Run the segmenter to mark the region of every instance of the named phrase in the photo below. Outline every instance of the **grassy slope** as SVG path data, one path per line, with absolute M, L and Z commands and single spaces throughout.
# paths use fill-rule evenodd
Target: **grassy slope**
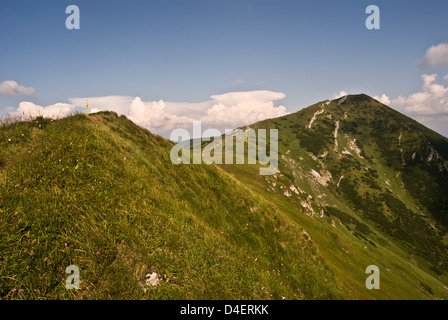
M 340 106 L 337 99 L 327 104 L 322 102 L 285 117 L 263 121 L 249 127 L 269 129 L 279 128 L 279 139 L 280 173 L 274 177 L 260 177 L 253 166 L 224 165 L 223 169 L 275 204 L 308 231 L 328 264 L 340 280 L 352 287 L 353 293 L 357 298 L 372 297 L 386 299 L 447 298 L 448 291 L 446 270 L 447 250 L 442 240 L 446 235 L 444 219 L 447 211 L 443 196 L 446 192 L 447 175 L 438 171 L 438 162 L 426 163 L 419 158 L 426 159 L 425 146 L 429 141 L 447 159 L 444 149 L 448 144 L 446 139 L 393 110 L 366 96 L 351 96 Z M 378 265 L 382 271 L 381 290 L 367 291 L 364 286 L 365 275 L 364 270 L 368 264 Z M 311 168 L 324 174 L 326 170 L 332 174 L 327 186 L 320 185 L 310 174 Z M 325 112 L 318 115 L 311 129 L 306 127 L 315 112 L 321 109 L 323 103 Z M 336 120 L 340 121 L 338 136 L 338 152 L 334 148 L 334 133 Z M 362 152 L 362 159 L 349 146 L 355 137 Z M 417 194 L 412 185 L 423 182 L 426 190 Z M 298 194 L 291 192 L 290 185 L 300 190 Z M 429 199 L 440 199 L 437 207 Z M 416 177 L 410 176 L 417 170 L 421 173 Z M 304 203 L 312 207 L 313 211 L 303 207 Z M 429 223 L 436 225 L 439 231 L 435 231 Z M 351 155 L 342 154 L 343 150 L 350 151 Z M 411 161 L 414 151 L 418 155 Z M 402 153 L 406 163 L 402 166 Z M 344 177 L 337 188 L 340 176 Z
M 91 116 L 80 114 L 55 121 L 41 119 L 6 125 L 0 128 L 0 298 L 5 299 L 77 299 L 81 298 L 102 299 L 282 299 L 312 299 L 355 298 L 360 295 L 347 289 L 347 285 L 334 276 L 313 240 L 309 239 L 295 217 L 213 165 L 173 165 L 168 157 L 172 143 L 141 128 L 125 118 L 112 113 L 99 113 Z M 65 268 L 73 263 L 81 269 L 81 290 L 65 290 Z M 159 286 L 143 290 L 145 275 L 155 271 L 163 281 Z M 23 289 L 19 294 L 11 289 Z
M 169 159 L 170 142 L 143 130 L 126 119 L 109 112 L 90 116 L 78 115 L 53 122 L 41 119 L 33 123 L 19 123 L 0 128 L 0 282 L 0 290 L 2 298 L 203 298 L 320 299 L 324 298 L 387 299 L 448 299 L 448 281 L 444 272 L 442 238 L 446 239 L 443 194 L 447 177 L 436 173 L 436 163 L 425 163 L 428 140 L 446 158 L 446 139 L 388 108 L 362 96 L 353 96 L 340 106 L 333 100 L 317 118 L 311 129 L 305 128 L 320 103 L 288 116 L 253 124 L 253 128 L 279 128 L 280 174 L 266 177 L 258 175 L 258 165 L 172 165 Z M 82 290 L 68 292 L 64 287 L 64 269 L 69 263 L 81 267 Z M 381 272 L 381 290 L 366 290 L 364 269 L 371 264 L 379 265 Z M 141 287 L 146 274 L 153 271 L 164 277 L 162 284 L 145 292 Z M 309 173 L 311 169 L 333 173 L 327 186 L 321 186 Z M 333 152 L 335 119 L 340 119 L 339 152 Z M 355 136 L 364 160 L 348 147 Z M 422 180 L 432 198 L 416 193 Z M 11 294 L 13 288 L 24 288 L 23 294 Z M 343 149 L 351 150 L 352 156 L 340 155 Z M 366 104 L 371 107 L 371 112 L 358 108 Z M 440 232 L 432 231 L 428 223 L 436 225 Z M 290 190 L 292 184 L 300 190 L 297 194 Z M 406 166 L 400 165 L 403 153 L 406 159 Z M 409 159 L 418 150 L 415 162 Z M 403 231 L 417 241 L 402 236 Z M 399 132 L 403 136 L 397 146 Z M 304 202 L 313 209 L 303 208 Z M 410 176 L 418 169 L 417 177 Z M 52 264 L 43 263 L 46 257 Z M 317 159 L 324 151 L 329 153 Z

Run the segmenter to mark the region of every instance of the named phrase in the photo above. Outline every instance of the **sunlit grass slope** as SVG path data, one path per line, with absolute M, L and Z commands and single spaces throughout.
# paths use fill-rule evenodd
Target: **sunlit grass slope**
M 0 298 L 5 299 L 299 299 L 335 299 L 357 297 L 340 278 L 336 277 L 314 242 L 298 221 L 271 200 L 213 165 L 173 165 L 168 156 L 173 143 L 139 127 L 124 117 L 119 117 L 114 113 L 104 112 L 90 115 L 78 114 L 55 121 L 40 118 L 29 121 L 6 124 L 0 127 Z M 66 269 L 70 264 L 80 268 L 81 289 L 76 290 L 65 289 Z M 155 272 L 161 282 L 156 286 L 145 286 L 146 276 Z

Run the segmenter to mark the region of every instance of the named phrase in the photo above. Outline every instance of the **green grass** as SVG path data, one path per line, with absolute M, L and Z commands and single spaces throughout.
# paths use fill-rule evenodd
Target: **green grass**
M 280 118 L 264 120 L 249 127 L 279 130 L 279 173 L 274 176 L 259 176 L 260 165 L 173 165 L 169 158 L 173 143 L 139 127 L 124 117 L 108 111 L 91 115 L 78 114 L 55 121 L 39 118 L 32 121 L 5 123 L 0 128 L 0 298 L 5 299 L 283 299 L 448 299 L 447 236 L 446 231 L 448 176 L 440 167 L 448 157 L 448 140 L 365 95 L 350 96 L 341 104 L 334 100 L 324 106 L 325 112 L 317 116 L 311 129 L 307 125 L 321 103 Z M 65 289 L 65 268 L 73 263 L 81 269 L 81 290 Z M 381 290 L 367 290 L 365 268 L 371 264 L 379 266 L 381 273 Z M 156 271 L 162 281 L 157 287 L 144 287 L 145 275 Z M 332 174 L 325 187 L 314 178 L 310 171 Z M 335 120 L 339 120 L 338 151 L 334 150 Z M 442 158 L 427 162 L 433 147 Z M 362 158 L 352 149 L 355 138 Z
M 448 158 L 445 152 L 448 141 L 425 127 L 364 95 L 350 96 L 340 106 L 337 99 L 325 105 L 325 112 L 317 117 L 311 129 L 306 127 L 315 112 L 321 109 L 320 103 L 285 117 L 270 119 L 254 124 L 251 128 L 275 128 L 279 130 L 280 174 L 276 177 L 257 177 L 255 169 L 248 166 L 222 166 L 224 170 L 272 202 L 308 231 L 331 270 L 345 285 L 344 291 L 353 293 L 357 298 L 400 299 L 447 298 L 447 271 L 446 219 L 448 211 L 445 203 L 448 177 L 447 172 L 439 172 L 441 159 L 429 163 L 423 160 L 429 155 L 425 147 L 429 141 L 444 158 Z M 365 267 L 370 264 L 378 265 L 382 271 L 381 290 L 366 291 L 363 283 Z M 332 177 L 327 186 L 319 185 L 310 173 L 311 170 L 331 172 Z M 341 154 L 343 150 L 350 151 L 349 143 L 357 138 L 356 144 L 361 150 L 362 159 L 352 150 L 352 155 Z M 333 134 L 336 120 L 340 121 L 338 136 L 338 152 L 334 152 L 334 139 Z M 292 185 L 301 190 L 299 194 L 285 195 L 285 191 Z M 315 213 L 311 218 L 309 210 L 302 205 L 307 198 Z M 412 160 L 411 155 L 415 152 L 422 156 Z M 402 165 L 402 152 L 406 161 Z M 326 156 L 315 158 L 326 152 Z M 322 209 L 325 216 L 319 216 Z M 403 136 L 399 142 L 400 131 Z
M 343 297 L 343 291 L 312 243 L 303 236 L 302 228 L 270 203 L 214 166 L 202 165 L 173 165 L 168 157 L 172 143 L 137 126 L 125 118 L 108 112 L 87 116 L 80 114 L 55 121 L 41 119 L 4 125 L 0 130 L 1 159 L 4 166 L 0 173 L 0 296 L 4 299 L 282 299 L 331 299 Z M 80 269 L 81 289 L 68 291 L 65 287 L 65 267 L 76 264 Z M 156 272 L 162 280 L 160 286 L 143 289 L 146 274 Z

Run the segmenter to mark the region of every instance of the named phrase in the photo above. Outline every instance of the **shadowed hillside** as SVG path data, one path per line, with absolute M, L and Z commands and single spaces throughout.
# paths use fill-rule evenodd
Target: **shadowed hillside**
M 323 101 L 292 114 L 274 119 L 269 119 L 244 128 L 279 130 L 279 171 L 273 176 L 262 177 L 257 175 L 254 167 L 223 165 L 224 169 L 261 195 L 279 205 L 298 223 L 308 231 L 335 272 L 349 278 L 355 277 L 350 281 L 362 291 L 362 273 L 366 266 L 371 264 L 378 265 L 382 271 L 382 289 L 372 294 L 380 298 L 396 295 L 403 297 L 417 297 L 420 292 L 434 296 L 437 287 L 444 298 L 448 292 L 447 279 L 448 261 L 447 236 L 448 202 L 448 139 L 438 134 L 409 118 L 365 95 L 353 95 L 330 101 Z M 446 284 L 438 283 L 435 278 Z

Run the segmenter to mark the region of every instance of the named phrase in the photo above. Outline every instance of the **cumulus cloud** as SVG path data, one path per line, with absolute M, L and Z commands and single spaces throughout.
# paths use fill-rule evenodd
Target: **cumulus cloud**
M 29 88 L 20 85 L 15 81 L 9 80 L 5 80 L 7 81 L 0 82 L 0 94 L 5 95 L 16 95 L 31 96 L 35 96 L 36 94 L 35 89 L 32 87 L 27 87 Z
M 384 94 L 380 97 L 375 95 L 374 98 L 393 107 L 399 111 L 408 115 L 427 126 L 446 136 L 448 135 L 448 128 L 446 124 L 448 119 L 448 87 L 438 83 L 438 74 L 425 74 L 421 75 L 423 82 L 421 90 L 406 96 L 401 95 L 393 99 Z M 448 80 L 447 75 L 442 79 Z M 386 102 L 390 100 L 390 104 Z
M 333 99 L 337 99 L 347 95 L 349 94 L 345 91 L 341 91 L 338 93 L 333 95 Z
M 166 102 L 162 100 L 156 101 L 144 101 L 139 97 L 112 95 L 111 96 L 76 98 L 67 99 L 76 107 L 86 109 L 86 100 L 88 100 L 90 109 L 90 113 L 96 113 L 102 111 L 113 111 L 120 115 L 124 115 L 137 124 L 149 130 L 154 133 L 168 136 L 171 131 L 178 126 L 190 126 L 195 118 L 182 115 L 188 113 L 198 116 L 204 108 L 204 103 L 184 103 Z
M 441 44 L 431 46 L 426 52 L 424 57 L 423 58 L 420 63 L 420 66 L 424 68 L 428 68 L 441 67 L 448 66 L 448 44 L 446 43 L 439 43 Z
M 212 125 L 219 129 L 224 127 L 233 128 L 244 125 L 251 124 L 264 119 L 278 117 L 287 114 L 285 106 L 275 106 L 274 101 L 282 99 L 286 96 L 283 93 L 264 90 L 257 91 L 239 92 L 232 92 L 220 95 L 214 95 L 210 97 L 213 99 L 213 106 L 209 108 L 201 119 L 205 124 Z
M 391 102 L 389 97 L 385 94 L 381 95 L 383 96 L 373 96 L 373 98 L 386 105 L 390 105 L 390 101 Z
M 42 116 L 52 118 L 65 116 L 76 110 L 85 110 L 87 99 L 89 104 L 90 112 L 95 113 L 101 111 L 113 111 L 120 115 L 124 115 L 137 124 L 149 130 L 154 133 L 159 134 L 168 138 L 172 130 L 179 128 L 183 128 L 191 132 L 193 120 L 201 120 L 203 130 L 214 128 L 224 133 L 226 129 L 232 129 L 266 119 L 282 116 L 287 114 L 285 106 L 275 106 L 274 102 L 285 97 L 284 93 L 264 90 L 257 91 L 233 92 L 211 96 L 209 100 L 195 103 L 189 102 L 167 102 L 163 100 L 153 101 L 144 101 L 139 97 L 112 95 L 113 96 L 73 98 L 68 99 L 71 103 L 58 103 L 43 107 L 27 101 L 21 102 L 18 108 L 9 114 L 17 116 Z
M 122 96 L 115 96 L 80 98 L 72 98 L 68 100 L 76 107 L 85 108 L 87 99 L 92 113 L 109 110 L 125 115 L 135 123 L 155 133 L 168 137 L 173 129 L 180 128 L 191 129 L 193 121 L 198 120 L 202 121 L 202 129 L 215 128 L 224 133 L 225 129 L 233 129 L 237 127 L 250 124 L 269 118 L 277 117 L 287 114 L 285 106 L 275 106 L 274 102 L 285 97 L 283 93 L 264 90 L 256 91 L 234 92 L 218 95 L 212 95 L 210 100 L 196 103 L 188 102 L 171 102 L 162 100 L 154 101 L 143 101 L 140 97 Z
M 443 113 L 448 113 L 448 88 L 436 82 L 438 75 L 436 74 L 422 74 L 423 84 L 421 90 L 406 97 L 402 96 L 392 100 L 391 104 L 398 109 L 411 114 L 426 115 L 431 115 Z
M 165 135 L 170 131 L 179 126 L 190 126 L 193 120 L 192 118 L 185 116 L 180 116 L 167 112 L 165 103 L 163 100 L 147 102 L 143 102 L 140 97 L 136 97 L 132 102 L 129 109 L 128 118 L 134 122 L 156 133 Z
M 58 103 L 44 107 L 35 104 L 31 102 L 24 101 L 19 104 L 19 106 L 16 111 L 10 113 L 11 115 L 20 117 L 24 118 L 40 116 L 47 118 L 52 118 L 54 119 L 65 116 L 69 114 L 74 111 L 75 106 L 70 104 L 62 103 Z

